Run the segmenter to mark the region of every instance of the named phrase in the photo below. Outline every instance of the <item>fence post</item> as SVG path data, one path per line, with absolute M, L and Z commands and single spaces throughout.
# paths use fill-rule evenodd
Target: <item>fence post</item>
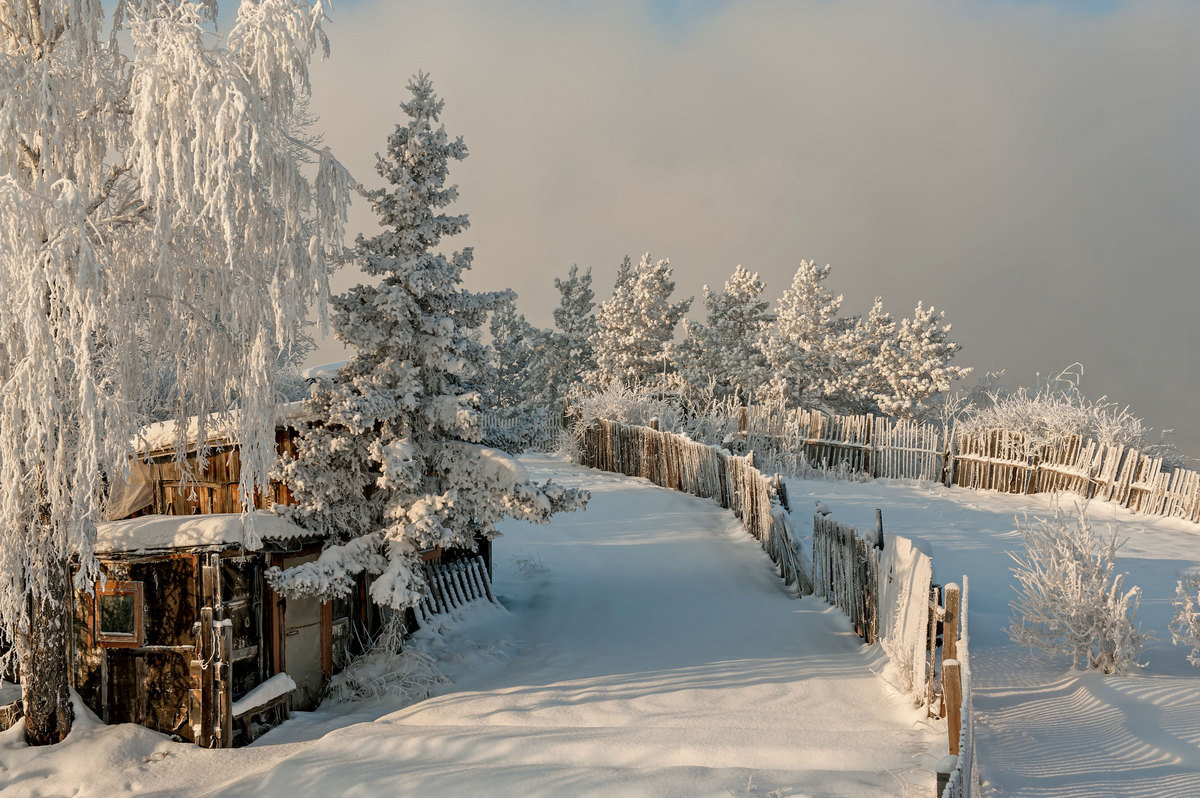
M 943 660 L 957 660 L 957 646 L 959 634 L 959 626 L 960 588 L 955 582 L 945 585 L 945 618 L 943 624 Z
M 942 680 L 943 684 L 943 693 L 947 706 L 947 724 L 949 748 L 951 754 L 957 756 L 959 752 L 961 729 L 961 717 L 962 687 L 960 662 L 956 659 L 943 660 Z

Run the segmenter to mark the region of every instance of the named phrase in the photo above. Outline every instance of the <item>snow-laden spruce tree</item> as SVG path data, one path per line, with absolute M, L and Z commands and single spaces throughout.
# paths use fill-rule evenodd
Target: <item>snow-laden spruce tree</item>
M 1010 555 L 1015 562 L 1017 600 L 1012 605 L 1014 616 L 1008 631 L 1013 642 L 1054 655 L 1070 655 L 1074 667 L 1117 673 L 1140 667 L 1139 656 L 1147 637 L 1134 620 L 1140 602 L 1141 590 L 1135 586 L 1125 590 L 1124 575 L 1116 572 L 1116 552 L 1119 546 L 1114 528 L 1107 540 L 1097 537 L 1082 507 L 1071 519 L 1056 508 L 1053 517 L 1018 526 L 1025 543 L 1025 552 Z
M 365 273 L 380 278 L 378 285 L 360 285 L 335 300 L 334 330 L 355 353 L 331 382 L 319 383 L 305 407 L 313 422 L 298 443 L 298 458 L 285 461 L 281 471 L 300 505 L 283 511 L 300 525 L 333 536 L 317 560 L 268 577 L 284 595 L 330 598 L 348 593 L 360 572 L 371 576 L 370 594 L 376 603 L 398 609 L 415 606 L 426 592 L 419 552 L 439 547 L 476 548 L 477 537 L 490 537 L 502 516 L 544 521 L 555 511 L 582 507 L 587 494 L 549 483 L 535 486 L 511 457 L 480 445 L 480 394 L 473 380 L 490 355 L 478 331 L 510 292 L 471 293 L 460 285 L 473 257 L 470 248 L 446 256 L 436 251 L 442 239 L 464 230 L 468 217 L 443 212 L 457 199 L 457 187 L 446 184 L 449 162 L 465 159 L 468 151 L 460 138 L 451 140 L 438 120 L 443 107 L 427 75 L 420 74 L 408 85 L 413 97 L 401 106 L 410 121 L 396 127 L 375 167 L 389 186 L 365 193 L 385 229 L 374 237 L 358 239 L 354 255 Z
M 680 321 L 690 307 L 692 298 L 671 303 L 670 298 L 676 288 L 669 262 L 666 258 L 654 262 L 646 252 L 635 268 L 627 256 L 619 268 L 612 297 L 601 305 L 596 315 L 596 332 L 592 339 L 597 368 L 591 375 L 591 383 L 599 385 L 615 378 L 626 386 L 661 385 L 670 361 L 665 347 L 672 339 Z
M 350 180 L 326 149 L 313 154 L 318 163 L 308 169 L 298 153 L 308 147 L 297 133 L 297 101 L 307 93 L 310 56 L 325 48 L 321 7 L 297 0 L 244 2 L 228 35 L 214 35 L 215 2 L 128 0 L 116 4 L 108 37 L 101 0 L 0 0 L 0 390 L 0 621 L 22 666 L 28 740 L 44 744 L 61 740 L 73 722 L 67 679 L 69 590 L 90 589 L 97 574 L 92 548 L 107 480 L 126 471 L 148 359 L 169 352 L 177 387 L 176 417 L 237 409 L 230 422 L 242 443 L 241 496 L 252 497 L 274 463 L 274 353 L 285 351 L 313 301 L 324 303 L 331 256 L 339 252 Z M 156 352 L 144 351 L 139 340 L 155 342 Z
M 529 368 L 540 331 L 528 322 L 523 315 L 516 310 L 516 294 L 511 293 L 498 303 L 492 313 L 489 328 L 491 335 L 491 368 L 488 378 L 491 388 L 489 398 L 495 407 L 506 409 L 523 409 L 530 401 Z
M 707 284 L 703 287 L 707 312 L 705 324 L 684 320 L 685 338 L 679 345 L 670 348 L 675 368 L 690 396 L 710 396 L 719 401 L 731 399 L 744 404 L 753 396 L 766 375 L 766 359 L 761 349 L 760 338 L 772 319 L 767 312 L 768 303 L 759 299 L 765 287 L 756 275 L 739 265 L 720 291 L 711 290 Z
M 902 319 L 894 337 L 883 346 L 877 359 L 877 370 L 887 386 L 874 397 L 881 411 L 889 415 L 924 420 L 931 415 L 930 399 L 949 390 L 953 384 L 967 376 L 972 369 L 951 365 L 951 361 L 961 349 L 960 345 L 949 338 L 950 324 L 943 324 L 944 312 L 938 312 L 931 306 L 927 309 L 919 301 L 911 318 Z
M 818 266 L 814 261 L 801 261 L 790 288 L 783 293 L 777 305 L 775 320 L 763 331 L 760 342 L 771 378 L 759 388 L 759 399 L 784 403 L 788 406 L 830 410 L 828 397 L 836 391 L 838 377 L 844 370 L 842 363 L 845 357 L 839 346 L 855 321 L 839 316 L 843 297 L 829 292 L 823 284 L 830 274 L 830 265 Z
M 578 381 L 580 375 L 595 368 L 592 340 L 597 328 L 591 267 L 581 274 L 576 263 L 570 269 L 566 281 L 555 277 L 554 284 L 560 295 L 559 306 L 554 309 L 553 316 L 557 331 L 563 336 L 562 343 L 566 345 L 561 354 L 567 360 L 571 370 L 569 382 L 573 384 Z

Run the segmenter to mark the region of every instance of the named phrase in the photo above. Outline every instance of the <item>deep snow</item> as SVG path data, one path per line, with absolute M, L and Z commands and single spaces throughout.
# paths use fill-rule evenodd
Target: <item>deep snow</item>
M 1181 520 L 1139 515 L 1111 504 L 1093 502 L 1086 510 L 1100 532 L 1113 522 L 1125 544 L 1118 552 L 1117 570 L 1130 573 L 1125 582 L 1144 590 L 1138 617 L 1143 629 L 1157 636 L 1147 644 L 1142 659 L 1148 665 L 1138 673 L 1121 677 L 1071 671 L 1069 659 L 1052 660 L 1011 643 L 1005 630 L 1010 622 L 1014 582 L 1009 554 L 1024 547 L 1016 528 L 1018 518 L 1052 515 L 1054 498 L 1046 495 L 1016 496 L 903 481 L 844 482 L 789 479 L 788 485 L 795 516 L 821 499 L 840 521 L 863 528 L 874 525 L 874 508 L 882 508 L 885 532 L 919 537 L 931 542 L 936 581 L 956 581 L 963 572 L 970 576 L 970 623 L 978 753 L 988 795 L 1057 798 L 1200 796 L 1200 671 L 1186 662 L 1187 649 L 1171 645 L 1168 629 L 1178 574 L 1200 568 L 1200 527 Z M 1069 510 L 1079 498 L 1063 494 L 1057 500 Z M 804 528 L 803 519 L 795 517 L 797 528 Z
M 884 666 L 878 651 L 863 647 L 839 612 L 812 598 L 796 600 L 785 593 L 764 553 L 730 514 L 705 500 L 545 458 L 523 459 L 534 479 L 549 477 L 593 491 L 587 512 L 556 516 L 547 527 L 507 522 L 496 545 L 496 588 L 508 610 L 479 605 L 422 642 L 453 681 L 436 696 L 403 709 L 371 701 L 301 713 L 248 748 L 207 752 L 134 726 L 103 727 L 84 719 L 64 745 L 38 751 L 24 747 L 17 728 L 0 736 L 0 783 L 9 785 L 4 794 L 106 796 L 115 794 L 263 796 L 488 795 L 927 795 L 933 793 L 932 766 L 945 751 L 944 734 L 871 672 Z

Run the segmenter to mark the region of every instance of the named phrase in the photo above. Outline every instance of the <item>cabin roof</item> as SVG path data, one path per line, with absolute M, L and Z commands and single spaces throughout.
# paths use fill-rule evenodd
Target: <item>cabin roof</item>
M 147 515 L 136 518 L 97 524 L 96 555 L 141 554 L 183 549 L 221 549 L 239 546 L 243 543 L 243 523 L 241 514 L 166 515 Z M 265 541 L 295 541 L 320 538 L 318 534 L 293 524 L 270 512 L 260 510 L 254 513 L 255 532 Z
M 141 429 L 130 443 L 134 451 L 140 455 L 149 456 L 176 449 L 178 425 L 176 419 L 151 424 Z M 228 413 L 214 414 L 207 419 L 205 427 L 205 442 L 210 445 L 237 444 L 235 433 L 235 410 Z M 277 410 L 276 423 L 277 428 L 306 418 L 301 400 L 280 405 Z M 190 448 L 199 442 L 199 427 L 197 415 L 187 419 L 186 442 Z

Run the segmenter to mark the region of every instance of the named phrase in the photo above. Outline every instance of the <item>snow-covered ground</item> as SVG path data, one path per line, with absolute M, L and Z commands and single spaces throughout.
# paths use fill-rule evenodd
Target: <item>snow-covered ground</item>
M 84 718 L 62 746 L 35 750 L 23 746 L 17 728 L 0 736 L 0 781 L 5 795 L 90 796 L 121 794 L 256 796 L 347 795 L 680 795 L 932 795 L 932 766 L 945 750 L 944 736 L 874 674 L 884 663 L 854 637 L 841 613 L 813 600 L 786 596 L 765 555 L 729 513 L 703 500 L 542 457 L 524 460 L 535 480 L 548 476 L 593 490 L 587 512 L 557 516 L 548 527 L 509 522 L 496 545 L 496 589 L 509 610 L 478 608 L 425 641 L 453 682 L 428 700 L 401 709 L 376 702 L 328 706 L 295 718 L 248 748 L 207 752 L 134 726 L 102 727 Z
M 1106 522 L 1115 523 L 1126 544 L 1118 553 L 1118 570 L 1129 572 L 1126 583 L 1144 589 L 1138 620 L 1157 636 L 1143 651 L 1147 667 L 1135 675 L 1117 677 L 1070 671 L 1068 661 L 1049 661 L 1011 643 L 1006 633 L 1014 594 L 1009 552 L 1023 549 L 1015 518 L 1053 513 L 1050 496 L 1025 497 L 884 480 L 866 483 L 788 480 L 797 528 L 805 528 L 801 514 L 818 499 L 825 502 L 839 520 L 865 529 L 874 525 L 874 509 L 882 507 L 885 531 L 931 541 L 936 580 L 945 583 L 969 574 L 971 650 L 976 696 L 978 751 L 989 795 L 1100 798 L 1104 796 L 1200 796 L 1200 671 L 1186 663 L 1187 649 L 1171 646 L 1168 628 L 1178 573 L 1200 567 L 1200 528 L 1180 520 L 1138 516 L 1109 504 L 1093 503 L 1087 513 L 1103 529 Z M 1059 501 L 1070 508 L 1077 499 L 1064 495 Z

